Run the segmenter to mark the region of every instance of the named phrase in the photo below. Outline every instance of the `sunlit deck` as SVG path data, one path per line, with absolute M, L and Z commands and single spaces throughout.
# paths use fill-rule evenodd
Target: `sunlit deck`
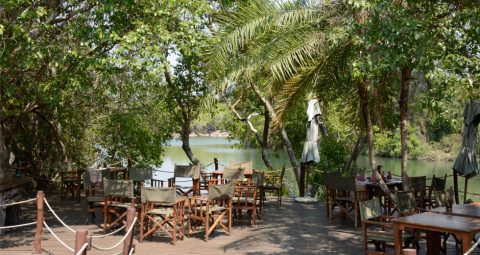
M 284 199 L 284 203 L 278 207 L 274 199 L 270 199 L 266 205 L 262 219 L 258 221 L 256 226 L 251 229 L 247 220 L 235 222 L 231 237 L 227 236 L 220 230 L 214 233 L 212 238 L 207 242 L 203 241 L 201 233 L 179 242 L 174 246 L 167 239 L 159 236 L 148 238 L 139 244 L 138 235 L 134 237 L 135 254 L 296 254 L 362 254 L 362 235 L 361 228 L 353 228 L 353 222 L 347 219 L 344 223 L 338 219 L 329 225 L 326 215 L 325 203 L 307 204 L 301 204 L 293 202 L 289 199 Z M 87 228 L 90 234 L 103 235 L 102 230 L 96 225 L 83 225 L 84 219 L 83 202 L 77 203 L 72 199 L 68 198 L 61 202 L 57 195 L 47 193 L 46 196 L 53 208 L 64 221 L 75 229 Z M 21 229 L 11 230 L 0 238 L 0 254 L 31 254 L 33 247 L 34 227 L 26 227 Z M 45 228 L 42 245 L 45 254 L 72 254 L 61 245 Z M 50 211 L 45 211 L 46 222 L 54 226 L 53 230 L 70 246 L 74 246 L 75 235 L 56 221 Z M 105 247 L 111 246 L 120 240 L 124 231 L 116 235 L 94 240 L 97 245 Z M 24 222 L 30 222 L 35 220 L 35 205 L 23 206 L 24 210 L 20 219 Z M 121 252 L 121 245 L 114 250 L 106 251 L 91 250 L 86 254 L 112 254 Z M 450 243 L 449 254 L 456 254 L 454 245 Z M 426 249 L 421 249 L 420 254 L 424 254 Z M 138 234 L 138 223 L 134 233 Z M 101 222 L 101 216 L 96 221 Z

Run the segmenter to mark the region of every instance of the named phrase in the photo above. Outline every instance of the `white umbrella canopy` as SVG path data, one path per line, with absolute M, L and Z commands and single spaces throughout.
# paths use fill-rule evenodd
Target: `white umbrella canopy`
M 302 155 L 301 162 L 305 164 L 314 164 L 319 162 L 320 160 L 317 141 L 318 139 L 318 117 L 321 113 L 318 100 L 316 99 L 312 99 L 308 101 L 307 115 L 308 119 L 307 120 L 307 130 L 306 139 L 303 150 Z

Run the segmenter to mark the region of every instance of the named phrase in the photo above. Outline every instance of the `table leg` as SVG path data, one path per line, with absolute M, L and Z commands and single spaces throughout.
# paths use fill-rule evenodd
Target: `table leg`
M 399 224 L 394 222 L 394 240 L 395 250 L 395 254 L 401 254 L 402 246 L 402 232 Z
M 470 234 L 466 233 L 462 233 L 461 235 L 456 233 L 457 237 L 461 238 L 462 244 L 462 254 L 464 254 L 471 248 L 471 244 L 472 236 Z
M 439 232 L 431 231 L 427 231 L 427 254 L 433 255 L 433 254 L 437 255 L 440 253 L 441 241 L 440 234 Z

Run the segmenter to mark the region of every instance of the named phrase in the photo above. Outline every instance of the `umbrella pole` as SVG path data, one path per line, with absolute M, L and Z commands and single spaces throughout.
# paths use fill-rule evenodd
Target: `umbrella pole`
M 453 169 L 453 180 L 454 188 L 455 200 L 458 204 L 459 201 L 458 188 L 458 176 L 456 170 Z
M 302 162 L 300 166 L 300 178 L 299 191 L 299 195 L 300 197 L 304 197 L 305 195 L 305 179 L 306 165 Z
M 467 199 L 467 192 L 468 188 L 467 190 L 468 182 L 469 178 L 467 177 L 465 178 L 464 189 L 464 197 L 463 201 L 464 205 Z

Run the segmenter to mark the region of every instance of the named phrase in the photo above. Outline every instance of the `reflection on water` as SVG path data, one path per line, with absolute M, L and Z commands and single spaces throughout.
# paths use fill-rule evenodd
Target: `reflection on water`
M 255 169 L 264 169 L 265 166 L 261 157 L 261 153 L 259 149 L 244 149 L 236 147 L 238 141 L 234 140 L 230 141 L 226 138 L 220 137 L 190 137 L 190 144 L 194 155 L 205 165 L 212 163 L 214 158 L 218 158 L 221 169 L 223 165 L 228 165 L 230 160 L 241 161 L 252 161 Z M 433 175 L 437 176 L 452 175 L 452 170 L 453 162 L 445 161 L 408 160 L 408 176 L 415 176 L 426 175 L 428 179 Z M 166 150 L 163 163 L 159 170 L 171 172 L 170 173 L 158 172 L 154 173 L 155 178 L 165 180 L 173 176 L 173 170 L 174 164 L 188 164 L 189 161 L 182 149 L 180 140 L 176 139 L 171 141 Z M 400 159 L 376 157 L 377 164 L 382 165 L 384 170 L 389 170 L 395 175 L 400 175 Z M 285 162 L 287 168 L 291 167 L 287 155 L 283 150 L 270 157 L 273 164 L 276 168 L 280 168 Z M 469 192 L 480 193 L 479 177 L 475 177 L 468 182 L 468 188 Z M 365 168 L 368 164 L 368 157 L 364 156 L 360 156 L 358 160 L 358 165 Z M 464 183 L 464 178 L 459 176 L 459 189 L 463 191 Z M 453 186 L 453 177 L 447 177 L 447 187 Z M 287 179 L 294 180 L 293 175 L 291 172 L 287 174 Z M 207 170 L 214 170 L 213 164 L 207 167 Z M 471 197 L 476 200 L 480 200 L 480 196 Z M 431 181 L 427 180 L 427 186 Z

